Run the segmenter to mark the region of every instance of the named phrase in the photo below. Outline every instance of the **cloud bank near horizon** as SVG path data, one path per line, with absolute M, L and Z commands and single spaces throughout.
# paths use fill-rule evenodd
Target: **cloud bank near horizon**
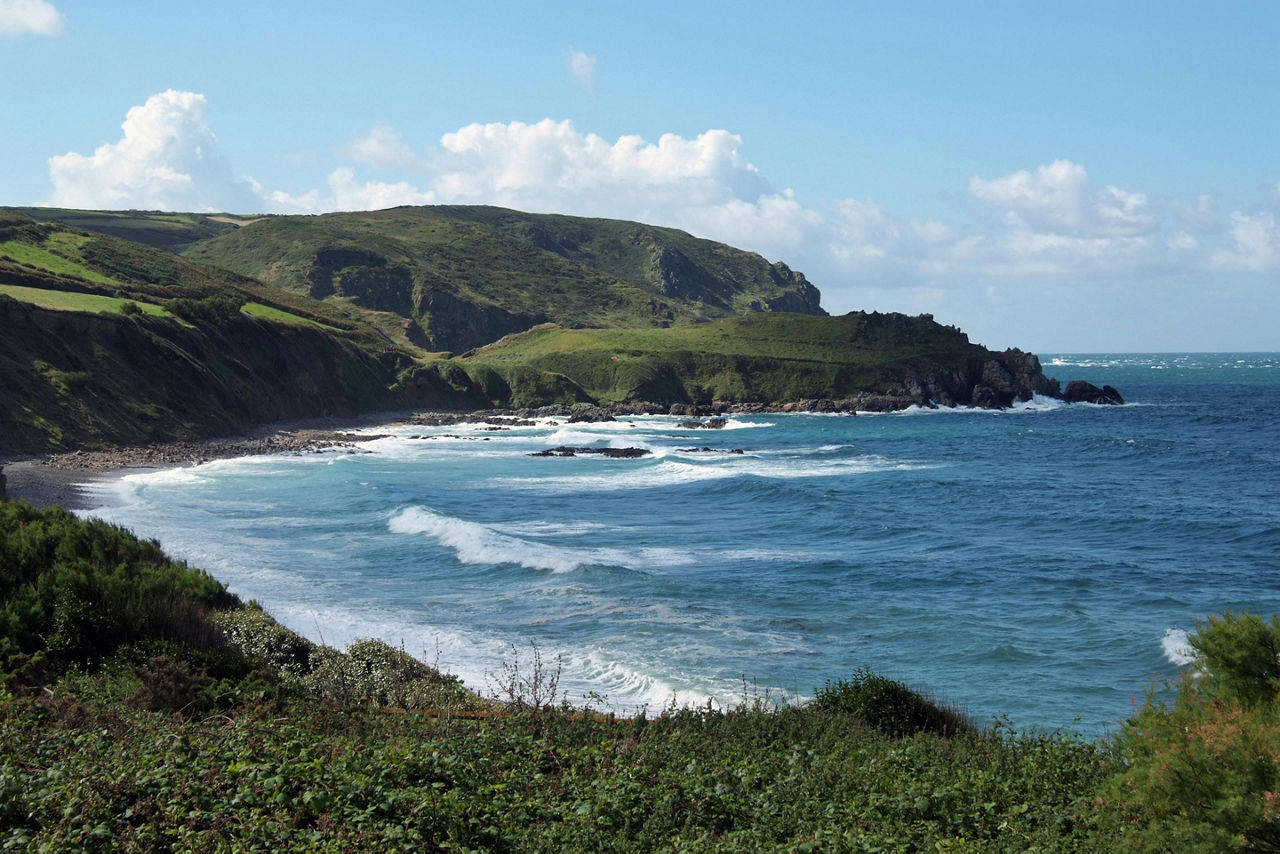
M 879 289 L 940 289 L 949 281 L 1083 275 L 1105 278 L 1193 272 L 1262 272 L 1280 269 L 1280 187 L 1274 188 L 1272 210 L 1220 212 L 1209 194 L 1190 200 L 1154 200 L 1137 190 L 1095 185 L 1084 166 L 1066 159 L 992 178 L 972 176 L 963 203 L 949 220 L 913 217 L 852 196 L 809 203 L 770 181 L 745 155 L 742 136 L 712 128 L 692 138 L 665 133 L 655 143 L 630 134 L 613 141 L 576 129 L 569 120 L 472 124 L 444 134 L 433 147 L 414 148 L 391 124 L 376 124 L 341 147 L 324 185 L 293 194 L 236 176 L 219 151 L 204 96 L 169 89 L 128 110 L 119 141 L 99 146 L 90 156 L 72 152 L 48 158 L 53 205 L 61 207 L 293 213 L 378 209 L 408 204 L 489 204 L 525 210 L 635 220 L 677 228 L 787 261 L 828 291 L 845 281 L 874 282 Z M 398 182 L 363 177 L 369 173 L 397 172 Z

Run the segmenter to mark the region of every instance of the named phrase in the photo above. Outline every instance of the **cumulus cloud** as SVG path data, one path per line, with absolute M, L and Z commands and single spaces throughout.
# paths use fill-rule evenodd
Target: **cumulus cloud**
M 390 125 L 378 123 L 340 148 L 341 165 L 331 168 L 323 185 L 295 193 L 235 179 L 218 150 L 203 95 L 169 90 L 128 111 L 121 138 L 86 155 L 71 152 L 48 160 L 54 191 L 48 203 L 67 207 L 258 211 L 312 213 L 424 204 L 494 204 L 523 210 L 628 219 L 679 228 L 789 262 L 830 292 L 853 283 L 874 283 L 875 292 L 935 297 L 943 284 L 1010 282 L 1035 277 L 1131 277 L 1172 271 L 1253 272 L 1280 269 L 1280 228 L 1276 211 L 1220 213 L 1213 197 L 1153 202 L 1144 193 L 1093 184 L 1083 166 L 1064 159 L 994 178 L 973 177 L 967 185 L 973 205 L 948 219 L 912 217 L 868 198 L 833 198 L 816 207 L 770 182 L 746 156 L 741 136 L 716 128 L 691 138 L 668 133 L 653 141 L 629 134 L 611 141 L 562 121 L 470 124 L 443 135 L 434 147 L 415 147 Z
M 51 36 L 61 34 L 65 27 L 65 20 L 62 14 L 51 4 L 43 0 L 0 0 L 0 36 L 41 35 Z
M 1157 221 L 1150 209 L 1145 194 L 1127 192 L 1111 185 L 1095 190 L 1084 167 L 1067 160 L 1059 160 L 1038 167 L 1035 173 L 1020 171 L 995 179 L 971 178 L 969 192 L 979 199 L 1005 210 L 1013 221 L 1033 231 L 1087 237 L 1123 237 L 1147 234 L 1155 229 Z
M 393 183 L 374 181 L 358 182 L 353 169 L 343 167 L 334 171 L 327 181 L 333 196 L 334 208 L 338 210 L 375 210 L 404 205 L 419 205 L 432 204 L 437 201 L 435 194 L 429 191 L 421 191 L 404 181 Z
M 111 209 L 153 209 L 211 211 L 225 210 L 253 212 L 260 202 L 249 183 L 233 179 L 228 165 L 217 152 L 217 139 L 209 125 L 207 105 L 203 95 L 171 89 L 148 98 L 144 104 L 130 109 L 122 126 L 123 136 L 118 142 L 104 144 L 88 156 L 73 152 L 48 158 L 49 169 L 54 191 L 48 202 L 54 206 Z
M 568 207 L 608 216 L 636 215 L 679 207 L 702 207 L 738 200 L 753 201 L 774 191 L 740 152 L 741 138 L 724 130 L 710 130 L 691 140 L 675 134 L 664 134 L 656 144 L 628 134 L 611 143 L 595 134 L 578 132 L 569 121 L 544 120 L 531 125 L 520 122 L 469 125 L 442 137 L 434 184 L 441 195 L 455 202 L 487 202 L 542 211 Z
M 422 168 L 424 163 L 396 130 L 388 124 L 380 123 L 374 125 L 365 135 L 356 137 L 343 146 L 340 152 L 342 156 L 354 162 L 379 167 L 396 167 L 413 170 Z
M 1280 269 L 1280 228 L 1274 215 L 1267 213 L 1250 215 L 1234 211 L 1231 215 L 1230 246 L 1214 253 L 1212 257 L 1213 266 L 1219 270 L 1259 271 Z
M 593 94 L 596 87 L 596 73 L 597 61 L 596 57 L 570 47 L 567 57 L 567 66 L 570 77 L 574 82 Z

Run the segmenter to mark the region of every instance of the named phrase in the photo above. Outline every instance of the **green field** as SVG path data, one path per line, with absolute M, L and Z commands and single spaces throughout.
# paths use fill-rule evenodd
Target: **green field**
M 0 258 L 7 256 L 17 263 L 43 271 L 65 276 L 70 276 L 105 284 L 118 284 L 117 280 L 104 275 L 47 248 L 13 240 L 0 242 Z M 77 245 L 65 239 L 61 241 L 49 241 L 57 245 Z M 75 238 L 74 234 L 66 237 Z
M 280 309 L 260 303 L 251 301 L 241 307 L 242 312 L 251 316 L 263 319 L 286 322 L 307 324 L 333 331 L 338 331 L 337 327 L 326 324 L 311 318 L 305 317 Z
M 161 306 L 149 303 L 136 302 L 126 299 L 90 294 L 0 284 L 0 293 L 21 301 L 28 302 L 43 308 L 57 310 L 120 314 L 123 306 L 132 302 L 145 314 L 156 316 L 171 316 L 170 312 Z

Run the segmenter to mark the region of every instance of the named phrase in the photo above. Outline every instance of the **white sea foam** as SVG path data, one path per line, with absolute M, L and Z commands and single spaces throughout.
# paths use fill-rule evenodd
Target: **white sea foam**
M 952 407 L 939 406 L 935 407 L 922 406 L 914 404 L 904 409 L 884 413 L 876 412 L 858 411 L 858 415 L 898 417 L 929 416 L 942 416 L 960 414 L 972 414 L 997 415 L 1014 413 L 1045 412 L 1057 410 L 1069 405 L 1056 398 L 1035 394 L 1029 401 L 1017 401 L 1005 409 L 993 409 L 963 405 Z
M 1176 628 L 1170 628 L 1165 631 L 1161 641 L 1161 645 L 1164 656 L 1171 663 L 1177 666 L 1183 666 L 1193 663 L 1195 659 L 1195 654 L 1189 642 L 1188 634 L 1184 629 Z
M 727 455 L 711 458 L 704 454 L 697 455 L 697 462 L 687 462 L 695 456 L 673 454 L 652 465 L 603 472 L 595 468 L 585 473 L 532 479 L 518 478 L 498 478 L 491 482 L 513 490 L 546 492 L 601 491 L 621 491 L 669 487 L 685 484 L 746 477 L 780 480 L 854 476 L 883 471 L 906 471 L 933 468 L 933 464 L 912 460 L 894 460 L 876 456 L 825 460 L 789 455 L 766 458 L 762 455 Z
M 388 524 L 390 532 L 400 534 L 425 534 L 454 551 L 459 561 L 465 564 L 514 564 L 533 569 L 550 570 L 554 572 L 571 572 L 583 564 L 582 556 L 570 550 L 551 547 L 532 541 L 505 535 L 481 524 L 440 514 L 421 507 L 410 507 L 402 510 L 391 518 Z
M 724 697 L 733 691 L 733 685 L 715 686 L 705 685 L 698 688 L 680 685 L 673 680 L 658 676 L 637 662 L 625 661 L 617 655 L 595 648 L 567 659 L 570 680 L 568 687 L 583 690 L 584 698 L 588 689 L 607 698 L 606 709 L 626 714 L 636 714 L 643 709 L 660 710 L 670 705 L 695 707 L 704 706 L 710 701 L 716 706 L 717 695 Z
M 388 523 L 389 531 L 398 534 L 425 534 L 455 552 L 459 561 L 465 564 L 513 564 L 532 569 L 550 570 L 555 573 L 567 573 L 586 566 L 612 566 L 641 571 L 689 564 L 695 559 L 684 550 L 665 548 L 645 548 L 628 550 L 609 548 L 580 548 L 559 546 L 501 532 L 498 526 L 489 526 L 437 513 L 424 507 L 408 507 L 393 515 Z

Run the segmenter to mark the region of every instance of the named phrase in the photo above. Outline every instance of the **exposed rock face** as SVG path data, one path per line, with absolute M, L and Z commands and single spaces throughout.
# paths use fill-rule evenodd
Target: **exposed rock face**
M 1060 397 L 1059 382 L 1044 376 L 1037 356 L 1017 349 L 1011 349 L 985 358 L 973 358 L 960 363 L 953 362 L 942 364 L 929 360 L 922 360 L 906 368 L 900 385 L 868 399 L 867 411 L 902 409 L 903 405 L 944 406 L 968 405 L 984 408 L 1006 408 L 1017 402 L 1030 400 L 1035 394 Z
M 654 247 L 652 258 L 652 275 L 659 285 L 663 295 L 675 299 L 698 302 L 723 310 L 730 310 L 734 296 L 747 290 L 742 284 L 725 272 L 713 272 L 700 265 L 677 248 L 660 244 Z M 768 277 L 772 284 L 784 292 L 779 296 L 750 303 L 753 309 L 824 316 L 826 312 L 820 307 L 820 292 L 801 273 L 793 271 L 785 263 L 777 262 L 768 267 Z
M 828 314 L 820 305 L 820 291 L 808 281 L 803 273 L 793 271 L 784 262 L 776 262 L 771 267 L 770 276 L 778 286 L 786 289 L 786 293 L 780 297 L 766 300 L 768 310 L 776 312 L 788 312 L 820 316 Z
M 497 340 L 508 334 L 524 331 L 548 320 L 544 315 L 513 313 L 494 305 L 482 305 L 460 299 L 447 289 L 432 287 L 419 292 L 416 307 L 427 345 L 433 350 L 454 351 L 465 351 Z
M 1105 405 L 1122 405 L 1124 401 L 1120 393 L 1113 386 L 1105 385 L 1101 388 L 1082 380 L 1074 380 L 1069 382 L 1063 395 L 1062 399 L 1070 403 L 1082 402 Z

